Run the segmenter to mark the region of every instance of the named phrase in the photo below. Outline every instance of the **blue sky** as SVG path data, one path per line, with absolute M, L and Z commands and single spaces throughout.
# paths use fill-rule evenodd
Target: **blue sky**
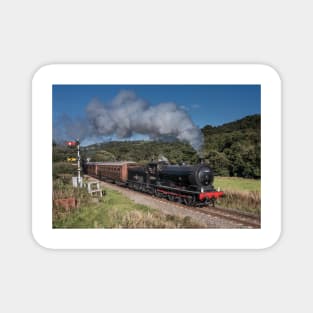
M 122 91 L 131 91 L 136 93 L 137 97 L 142 99 L 149 103 L 150 106 L 155 106 L 161 103 L 168 102 L 173 102 L 187 113 L 195 125 L 200 128 L 206 125 L 211 125 L 216 126 L 242 118 L 248 115 L 256 114 L 260 114 L 261 104 L 261 85 L 54 85 L 52 90 L 53 94 L 53 117 L 54 137 L 61 137 L 57 134 L 62 129 L 62 125 L 67 120 L 66 116 L 71 118 L 72 121 L 84 120 L 86 116 L 86 107 L 92 100 L 97 99 L 102 103 L 107 104 Z M 134 134 L 128 139 L 138 140 L 147 139 L 146 135 Z M 106 138 L 108 140 L 120 140 L 114 135 Z M 85 123 L 84 121 L 78 128 L 83 130 Z M 92 141 L 85 139 L 85 144 L 90 143 Z M 75 134 L 79 133 L 78 129 Z
M 260 114 L 260 103 L 261 99 L 260 94 L 261 87 L 258 85 L 53 85 L 53 117 L 54 119 L 63 114 L 67 114 L 73 118 L 84 116 L 86 107 L 91 100 L 96 98 L 105 103 L 109 102 L 122 90 L 130 90 L 135 92 L 137 96 L 149 102 L 152 106 L 164 102 L 174 102 L 179 106 L 186 110 L 196 125 L 202 127 L 208 124 L 215 126 L 239 119 L 245 116 L 253 114 Z

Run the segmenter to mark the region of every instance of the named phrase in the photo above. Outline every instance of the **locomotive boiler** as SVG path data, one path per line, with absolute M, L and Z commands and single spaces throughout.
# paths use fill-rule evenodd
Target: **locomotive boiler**
M 168 165 L 161 168 L 159 172 L 159 179 L 162 184 L 174 187 L 187 188 L 191 190 L 196 190 L 201 191 L 201 189 L 207 191 L 212 191 L 213 187 L 212 188 L 213 178 L 213 173 L 209 166 L 205 164 L 200 164 L 193 166 L 188 166 L 184 165 L 180 166 L 178 165 Z

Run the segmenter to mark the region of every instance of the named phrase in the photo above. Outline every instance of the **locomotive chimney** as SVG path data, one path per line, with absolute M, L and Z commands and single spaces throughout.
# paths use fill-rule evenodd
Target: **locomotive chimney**
M 198 161 L 200 164 L 204 164 L 205 162 L 205 155 L 202 151 L 198 153 Z

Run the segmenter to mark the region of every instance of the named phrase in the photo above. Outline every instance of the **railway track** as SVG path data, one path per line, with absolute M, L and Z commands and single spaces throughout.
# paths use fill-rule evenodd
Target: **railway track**
M 261 227 L 260 218 L 259 216 L 247 214 L 233 210 L 225 208 L 219 207 L 212 207 L 198 208 L 196 207 L 197 210 L 203 213 L 233 221 L 241 225 L 250 227 L 251 228 L 259 228 Z
M 256 215 L 237 211 L 237 210 L 220 207 L 200 207 L 190 206 L 178 203 L 168 200 L 164 198 L 159 198 L 152 196 L 162 202 L 171 204 L 172 205 L 183 208 L 213 216 L 220 218 L 225 219 L 238 223 L 239 226 L 247 226 L 251 228 L 260 228 L 260 217 Z M 130 190 L 131 192 L 140 193 L 136 191 Z
M 104 183 L 111 185 L 114 189 L 122 191 L 126 189 L 128 192 L 139 195 L 147 199 L 151 198 L 156 199 L 160 202 L 174 206 L 177 208 L 182 208 L 196 212 L 202 213 L 211 216 L 230 221 L 236 223 L 239 229 L 241 227 L 256 228 L 260 228 L 261 226 L 260 220 L 260 216 L 249 213 L 242 212 L 234 209 L 224 208 L 219 206 L 211 207 L 210 206 L 206 207 L 198 207 L 190 206 L 180 203 L 175 202 L 164 198 L 160 198 L 152 195 L 148 195 L 138 191 L 107 182 Z

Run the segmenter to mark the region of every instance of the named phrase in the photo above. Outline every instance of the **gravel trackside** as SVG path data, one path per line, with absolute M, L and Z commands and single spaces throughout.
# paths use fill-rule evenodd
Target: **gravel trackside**
M 134 191 L 127 188 L 123 187 L 113 184 L 101 181 L 101 185 L 104 189 L 109 188 L 107 189 L 115 190 L 120 192 L 136 203 L 148 206 L 148 207 L 159 210 L 165 214 L 174 215 L 178 216 L 182 218 L 188 216 L 195 221 L 204 225 L 208 228 L 246 228 L 246 227 L 233 221 L 228 220 L 218 217 L 184 208 L 175 204 L 162 199 L 157 198 L 149 195 Z

